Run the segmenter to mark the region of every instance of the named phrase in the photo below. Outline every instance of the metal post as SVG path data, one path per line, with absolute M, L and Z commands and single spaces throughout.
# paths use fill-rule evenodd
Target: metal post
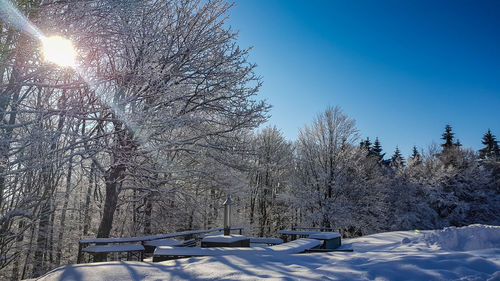
M 231 221 L 231 208 L 232 202 L 229 194 L 225 202 L 223 203 L 224 207 L 224 235 L 230 235 Z

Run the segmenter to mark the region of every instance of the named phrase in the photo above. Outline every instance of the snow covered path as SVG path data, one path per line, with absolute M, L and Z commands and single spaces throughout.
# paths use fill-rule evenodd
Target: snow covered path
M 345 239 L 343 247 L 352 247 L 355 252 L 340 252 L 305 254 L 258 256 L 253 255 L 243 256 L 223 256 L 190 258 L 159 263 L 131 262 L 115 262 L 72 265 L 56 269 L 39 280 L 54 280 L 256 280 L 261 279 L 284 280 L 492 280 L 500 280 L 500 227 L 491 227 L 478 225 L 461 228 L 448 228 L 440 231 L 404 232 L 393 232 L 377 234 L 354 239 Z

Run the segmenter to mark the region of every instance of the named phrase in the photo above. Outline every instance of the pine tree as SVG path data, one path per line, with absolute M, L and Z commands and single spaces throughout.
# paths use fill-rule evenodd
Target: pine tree
M 405 161 L 398 147 L 396 147 L 396 149 L 393 156 L 392 156 L 390 164 L 391 166 L 397 169 L 399 169 L 405 166 Z
M 442 149 L 445 150 L 453 147 L 454 144 L 453 143 L 454 133 L 452 133 L 452 129 L 450 125 L 446 125 L 445 128 L 445 133 L 442 134 L 442 138 L 440 138 L 446 142 L 440 145 L 444 148 Z
M 463 162 L 463 152 L 460 148 L 462 145 L 458 139 L 454 143 L 454 135 L 456 135 L 452 132 L 452 128 L 449 124 L 445 126 L 445 131 L 442 135 L 441 139 L 445 141 L 442 145 L 442 152 L 438 156 L 441 161 L 445 167 L 458 167 L 459 163 Z
M 500 159 L 500 150 L 496 136 L 492 134 L 490 129 L 488 129 L 487 133 L 484 134 L 482 140 L 482 144 L 486 146 L 485 147 L 479 150 L 479 157 L 482 159 L 491 159 L 496 160 Z
M 422 164 L 422 161 L 420 153 L 418 151 L 416 145 L 415 147 L 414 145 L 412 154 L 410 158 L 413 165 L 418 165 Z
M 372 155 L 376 156 L 380 159 L 378 160 L 382 160 L 385 154 L 386 153 L 382 153 L 382 148 L 379 140 L 378 137 L 377 137 L 371 150 Z
M 371 147 L 371 140 L 370 142 L 369 137 L 367 137 L 366 140 L 362 141 L 361 140 L 360 147 L 360 148 L 366 150 L 366 151 L 370 151 Z

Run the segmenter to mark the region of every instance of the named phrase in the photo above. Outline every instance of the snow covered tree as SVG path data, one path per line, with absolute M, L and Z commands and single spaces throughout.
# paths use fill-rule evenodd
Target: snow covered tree
M 368 152 L 370 152 L 372 145 L 370 139 L 369 141 L 369 137 L 367 137 L 366 140 L 362 140 L 360 143 L 360 148 Z
M 286 227 L 287 223 L 286 218 L 286 207 L 280 199 L 280 198 L 290 184 L 291 173 L 293 166 L 293 152 L 291 143 L 285 140 L 281 132 L 275 127 L 266 127 L 256 135 L 254 141 L 256 157 L 253 170 L 250 177 L 249 219 L 251 224 L 257 222 L 257 236 L 272 236 L 279 230 Z
M 329 108 L 314 119 L 311 126 L 306 126 L 300 130 L 297 146 L 299 177 L 300 185 L 308 188 L 300 191 L 307 201 L 306 209 L 310 210 L 309 215 L 313 224 L 328 227 L 335 226 L 335 214 L 341 209 L 347 183 L 352 175 L 349 174 L 350 164 L 354 159 L 358 150 L 354 145 L 358 135 L 354 120 L 345 115 L 339 107 Z
M 487 159 L 499 161 L 500 157 L 500 150 L 496 136 L 492 134 L 490 129 L 488 129 L 488 131 L 484 134 L 482 139 L 482 143 L 485 147 L 479 150 L 479 157 L 482 159 Z
M 408 162 L 410 166 L 414 166 L 421 165 L 422 163 L 422 159 L 421 155 L 417 149 L 417 147 L 415 146 L 413 146 L 412 154 Z
M 391 156 L 391 160 L 390 164 L 393 169 L 397 170 L 401 170 L 405 165 L 405 160 L 400 151 L 398 147 L 396 147 L 395 151 L 392 157 Z
M 443 151 L 439 155 L 439 159 L 443 162 L 445 166 L 456 166 L 461 160 L 459 159 L 462 152 L 460 147 L 462 146 L 459 141 L 453 142 L 454 138 L 454 134 L 450 125 L 445 125 L 445 131 L 442 135 L 441 139 L 445 141 L 441 146 Z
M 231 5 L 220 1 L 202 3 L 198 1 L 128 2 L 120 3 L 104 1 L 101 9 L 95 11 L 91 3 L 83 2 L 72 11 L 90 10 L 85 19 L 89 24 L 78 25 L 77 34 L 87 34 L 93 39 L 80 42 L 88 64 L 87 71 L 97 79 L 107 77 L 98 86 L 101 98 L 111 106 L 102 114 L 112 117 L 105 126 L 113 144 L 109 154 L 104 156 L 107 162 L 104 174 L 106 186 L 103 216 L 97 233 L 97 237 L 108 237 L 112 229 L 113 218 L 122 184 L 127 180 L 126 173 L 131 171 L 131 159 L 139 159 L 159 149 L 167 151 L 196 151 L 209 146 L 217 148 L 217 137 L 227 135 L 231 132 L 256 126 L 265 119 L 266 104 L 252 99 L 260 85 L 259 78 L 252 72 L 255 66 L 247 61 L 247 50 L 240 49 L 235 43 L 236 33 L 224 27 L 224 19 Z

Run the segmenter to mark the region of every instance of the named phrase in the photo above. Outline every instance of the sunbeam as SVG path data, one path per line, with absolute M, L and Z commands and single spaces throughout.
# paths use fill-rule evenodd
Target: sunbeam
M 38 28 L 31 23 L 10 1 L 4 0 L 0 0 L 0 19 L 5 22 L 26 33 L 40 40 L 44 38 L 42 33 L 38 29 Z

